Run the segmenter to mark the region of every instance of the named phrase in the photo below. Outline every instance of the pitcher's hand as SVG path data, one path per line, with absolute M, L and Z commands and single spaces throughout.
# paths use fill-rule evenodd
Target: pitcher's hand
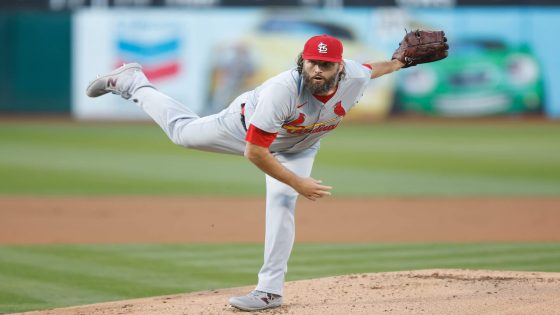
M 321 185 L 322 181 L 318 180 L 309 177 L 307 178 L 299 178 L 293 187 L 297 192 L 306 198 L 310 200 L 315 201 L 316 199 L 331 195 L 329 191 L 333 188 L 331 186 L 327 186 Z

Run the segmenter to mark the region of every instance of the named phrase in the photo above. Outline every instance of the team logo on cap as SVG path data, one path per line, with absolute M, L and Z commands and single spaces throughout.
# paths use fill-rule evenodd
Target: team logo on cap
M 327 53 L 327 45 L 322 42 L 320 42 L 317 47 L 318 47 L 318 52 L 321 53 Z

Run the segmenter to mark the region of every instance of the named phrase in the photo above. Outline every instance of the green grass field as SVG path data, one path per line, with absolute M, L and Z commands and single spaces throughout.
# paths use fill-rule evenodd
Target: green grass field
M 229 244 L 225 245 L 76 245 L 38 246 L 0 246 L 0 312 L 11 312 L 91 303 L 105 301 L 247 285 L 256 284 L 256 273 L 261 263 L 262 249 L 260 245 Z M 294 248 L 288 280 L 292 280 L 353 273 L 439 268 L 458 268 L 560 271 L 560 244 L 413 244 L 339 245 L 299 244 Z
M 324 140 L 315 165 L 314 176 L 335 187 L 334 196 L 560 196 L 560 124 L 497 123 L 471 124 L 423 124 L 385 123 L 372 126 L 342 126 Z M 261 196 L 264 192 L 262 173 L 241 157 L 196 152 L 174 146 L 156 126 L 149 124 L 2 123 L 0 130 L 0 195 L 64 195 L 232 195 Z M 0 246 L 0 313 L 20 311 L 140 297 L 254 284 L 262 258 L 262 244 L 197 245 L 193 244 L 163 245 L 126 245 L 72 245 Z M 352 273 L 437 268 L 477 268 L 560 272 L 560 243 L 526 244 L 296 244 L 290 264 L 289 280 Z
M 324 140 L 315 164 L 313 176 L 335 187 L 333 195 L 408 196 L 481 196 L 560 195 L 560 124 L 489 123 L 481 124 L 385 124 L 369 126 L 342 126 Z M 129 125 L 115 124 L 75 124 L 3 123 L 0 127 L 0 177 L 7 180 L 0 181 L 0 195 L 121 195 L 125 194 L 174 195 L 240 195 L 257 196 L 264 194 L 263 175 L 243 157 L 200 152 L 174 146 L 154 124 Z

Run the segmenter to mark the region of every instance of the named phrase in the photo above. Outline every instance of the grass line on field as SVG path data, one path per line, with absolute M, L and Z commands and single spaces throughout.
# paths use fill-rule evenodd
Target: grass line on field
M 423 269 L 442 268 L 456 268 L 459 264 L 464 268 L 472 268 L 497 269 L 492 266 L 503 266 L 499 268 L 507 268 L 519 269 L 519 266 L 528 265 L 537 265 L 560 260 L 560 253 L 538 253 L 531 257 L 514 254 L 508 255 L 473 257 L 450 256 L 440 257 L 429 257 L 415 256 L 403 257 L 400 259 L 378 259 L 374 258 L 368 261 L 360 260 L 359 262 L 353 257 L 349 257 L 342 259 L 327 259 L 321 258 L 320 265 L 303 265 L 299 267 L 296 272 L 304 273 L 313 271 L 328 274 L 340 269 L 337 265 L 349 265 L 353 268 L 366 272 L 375 266 L 375 271 Z M 308 263 L 317 263 L 317 261 L 311 261 Z
M 312 257 L 319 254 L 323 259 L 339 259 L 348 255 L 345 253 L 351 253 L 351 258 L 364 259 L 371 257 L 378 259 L 407 259 L 411 257 L 420 258 L 440 257 L 444 255 L 465 257 L 486 255 L 490 254 L 494 255 L 498 255 L 522 253 L 543 253 L 560 254 L 557 245 L 553 243 L 545 244 L 506 244 L 484 244 L 484 246 L 467 244 L 443 244 L 436 246 L 422 246 L 414 245 L 404 246 L 394 245 L 383 248 L 365 245 L 353 247 L 347 247 L 343 246 L 339 251 L 335 252 L 328 248 L 321 250 L 308 249 L 306 244 L 300 245 L 295 249 L 305 250 L 307 255 L 305 257 Z M 299 261 L 303 264 L 307 261 Z
M 90 289 L 89 285 L 83 283 L 79 286 L 69 286 L 62 284 L 57 281 L 48 281 L 43 278 L 38 278 L 24 277 L 17 275 L 9 275 L 2 272 L 0 275 L 0 301 L 5 301 L 12 304 L 14 302 L 8 298 L 13 295 L 17 295 L 21 301 L 21 304 L 31 303 L 37 305 L 43 305 L 44 308 L 59 305 L 68 305 L 86 303 L 90 301 L 106 301 L 125 297 L 110 291 L 106 292 Z M 0 305 L 0 312 L 5 312 L 3 302 Z M 6 291 L 10 293 L 6 296 L 1 294 Z
M 346 124 L 322 140 L 322 146 L 315 163 L 313 175 L 334 187 L 336 195 L 401 196 L 512 196 L 560 196 L 560 148 L 557 144 L 560 134 L 560 126 L 556 124 L 493 123 L 486 124 L 392 124 L 354 125 Z M 111 124 L 61 124 L 22 123 L 0 125 L 0 144 L 4 154 L 0 155 L 0 177 L 8 180 L 0 181 L 0 195 L 13 194 L 43 194 L 120 195 L 124 194 L 175 195 L 263 195 L 264 183 L 262 172 L 241 157 L 186 150 L 173 145 L 155 125 Z
M 209 270 L 208 262 L 212 260 L 202 255 L 185 259 L 164 259 L 155 256 L 140 258 L 129 255 L 125 252 L 106 254 L 98 253 L 95 257 L 83 250 L 72 249 L 65 251 L 57 250 L 52 253 L 43 253 L 20 251 L 12 249 L 4 249 L 0 251 L 5 256 L 10 257 L 10 263 L 16 264 L 22 268 L 27 268 L 31 270 L 40 270 L 44 273 L 59 275 L 63 273 L 69 275 L 73 278 L 88 277 L 100 283 L 117 280 L 125 286 L 142 286 L 146 288 L 158 288 L 158 284 L 165 283 L 164 289 L 188 289 L 190 283 L 207 283 L 207 286 L 211 287 L 229 277 L 230 273 L 226 270 L 215 269 Z M 229 259 L 226 263 L 236 266 L 258 268 L 254 263 L 254 259 L 237 258 Z M 182 279 L 175 276 L 179 274 L 188 275 L 188 283 Z M 100 269 L 100 265 L 110 266 L 110 268 Z M 0 264 L 7 263 L 0 258 Z M 87 261 L 84 257 L 88 257 Z
M 58 245 L 0 246 L 0 312 L 17 311 L 155 295 L 160 295 L 254 284 L 256 280 L 256 274 L 262 262 L 262 244 L 164 245 L 152 244 L 148 245 L 136 244 L 132 245 Z M 560 272 L 560 243 L 494 243 L 487 244 L 296 244 L 292 256 L 289 267 L 288 280 L 305 279 L 342 274 L 420 269 L 449 268 L 499 269 Z M 13 299 L 20 301 L 14 306 Z

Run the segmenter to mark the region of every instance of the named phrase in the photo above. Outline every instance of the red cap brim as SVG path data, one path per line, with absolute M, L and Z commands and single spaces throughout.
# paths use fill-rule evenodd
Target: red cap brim
M 322 61 L 333 62 L 337 63 L 342 62 L 342 59 L 340 58 L 335 58 L 326 56 L 318 55 L 309 55 L 303 54 L 302 57 L 305 60 L 318 60 Z

